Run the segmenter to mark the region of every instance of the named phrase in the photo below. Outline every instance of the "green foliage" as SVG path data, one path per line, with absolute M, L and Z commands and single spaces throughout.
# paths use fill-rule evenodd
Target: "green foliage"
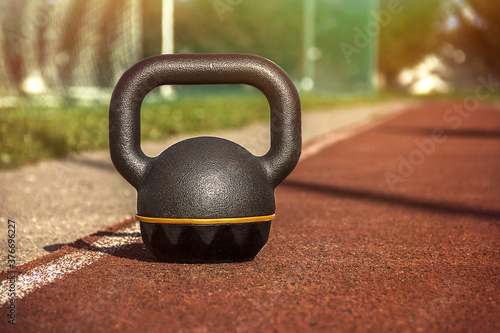
M 64 157 L 71 153 L 108 148 L 108 108 L 103 107 L 85 107 L 51 108 L 41 107 L 4 109 L 0 111 L 0 169 L 12 168 L 36 162 L 42 159 Z M 225 128 L 236 128 L 248 125 L 258 121 L 265 121 L 269 119 L 269 107 L 264 96 L 259 93 L 246 92 L 244 95 L 240 94 L 212 96 L 208 97 L 184 96 L 174 101 L 161 103 L 155 102 L 144 102 L 141 112 L 141 137 L 143 141 L 163 139 L 175 134 L 214 130 Z M 357 98 L 334 98 L 330 96 L 307 95 L 302 97 L 303 111 L 359 102 Z
M 255 0 L 249 1 L 200 0 L 198 1 L 176 1 L 175 6 L 175 37 L 176 53 L 226 53 L 230 52 L 259 54 L 279 64 L 293 77 L 297 77 L 299 68 L 302 24 L 302 0 L 291 0 L 284 3 L 277 1 Z
M 456 5 L 450 8 L 450 13 L 457 21 L 458 27 L 448 33 L 447 40 L 454 48 L 465 52 L 466 58 L 464 63 L 460 65 L 460 72 L 466 72 L 473 77 L 492 74 L 498 80 L 500 77 L 500 1 L 496 0 L 464 0 L 461 6 Z
M 34 162 L 46 158 L 65 157 L 68 153 L 108 148 L 108 110 L 106 106 L 100 107 L 39 108 L 21 108 L 5 109 L 0 112 L 0 168 L 11 168 Z M 146 103 L 143 107 L 141 113 L 142 140 L 161 139 L 173 134 L 242 126 L 269 117 L 269 108 L 263 96 L 251 95 L 247 97 L 238 96 L 203 98 L 181 98 L 176 101 L 165 103 Z
M 81 108 L 59 109 L 43 108 L 21 109 L 5 109 L 0 114 L 0 168 L 16 167 L 25 164 L 34 162 L 44 158 L 62 157 L 71 152 L 88 150 L 97 147 L 104 147 L 107 142 L 107 130 L 106 107 L 101 108 Z
M 315 58 L 309 62 L 305 59 L 305 31 L 304 0 L 276 1 L 256 0 L 250 1 L 200 0 L 198 1 L 179 1 L 175 3 L 175 37 L 176 53 L 222 53 L 229 52 L 258 54 L 277 63 L 298 83 L 304 76 L 307 62 L 316 68 L 309 75 L 313 77 L 316 91 L 333 93 L 360 92 L 372 92 L 373 48 L 373 39 L 368 37 L 367 44 L 360 47 L 347 59 L 340 46 L 343 42 L 352 44 L 357 28 L 363 29 L 372 11 L 375 7 L 373 0 L 358 0 L 354 2 L 323 0 L 315 0 L 315 13 L 311 19 L 314 24 L 309 27 L 314 35 L 314 50 L 309 50 L 310 58 Z
M 402 69 L 416 65 L 427 55 L 435 52 L 442 42 L 438 36 L 446 17 L 442 0 L 420 0 L 418 1 L 406 0 L 401 1 L 395 1 L 401 5 L 400 13 L 391 15 L 389 23 L 381 27 L 379 46 L 379 70 L 385 77 L 390 87 L 396 85 L 395 80 L 397 76 Z M 380 6 L 380 10 L 388 12 L 390 4 L 396 2 L 393 0 L 381 0 Z
M 389 23 L 380 30 L 379 69 L 386 79 L 389 87 L 397 86 L 396 77 L 403 68 L 411 68 L 423 60 L 427 55 L 435 54 L 447 63 L 449 71 L 446 80 L 453 85 L 460 87 L 474 82 L 479 75 L 493 75 L 498 81 L 500 70 L 500 7 L 500 2 L 496 0 L 457 0 L 453 1 L 425 0 L 414 1 L 410 0 L 395 1 L 400 3 L 403 9 L 400 14 L 393 15 Z M 458 61 L 453 55 L 452 51 L 464 52 L 466 62 Z M 386 10 L 390 3 L 394 4 L 395 0 L 381 0 L 381 11 Z
M 221 128 L 230 128 L 239 127 L 260 120 L 269 118 L 269 108 L 264 97 L 256 95 L 243 97 L 244 96 L 233 95 L 235 96 L 218 96 L 195 98 L 189 98 L 183 97 L 174 102 L 164 103 L 154 103 L 144 105 L 141 112 L 141 134 L 142 140 L 146 140 L 166 138 L 170 135 L 182 133 L 191 133 L 202 130 L 207 131 L 215 130 Z

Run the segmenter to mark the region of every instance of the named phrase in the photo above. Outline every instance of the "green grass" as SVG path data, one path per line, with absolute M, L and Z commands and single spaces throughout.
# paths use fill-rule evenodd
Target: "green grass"
M 83 107 L 72 106 L 64 108 L 34 107 L 8 108 L 0 110 L 0 169 L 15 168 L 49 158 L 66 157 L 69 153 L 103 149 L 108 149 L 108 106 Z M 192 133 L 227 128 L 237 128 L 259 121 L 269 120 L 269 107 L 263 95 L 251 92 L 243 94 L 214 95 L 199 97 L 181 97 L 173 101 L 165 102 L 145 102 L 141 111 L 141 124 L 142 140 L 156 140 L 180 133 Z M 303 95 L 301 99 L 303 112 L 318 109 L 370 103 L 377 101 L 392 100 L 408 96 L 389 93 L 371 97 L 337 97 L 317 95 Z
M 14 168 L 39 161 L 43 159 L 63 157 L 71 153 L 76 152 L 104 149 L 108 148 L 108 107 L 104 105 L 91 107 L 72 106 L 64 108 L 36 107 L 8 108 L 0 110 L 0 169 Z M 244 94 L 219 95 L 191 98 L 183 97 L 173 101 L 158 103 L 144 103 L 141 112 L 141 132 L 143 141 L 163 139 L 174 134 L 213 130 L 225 128 L 238 128 L 259 121 L 269 120 L 269 109 L 266 99 L 260 94 Z M 347 101 L 331 97 L 307 96 L 302 101 L 304 111 L 312 108 L 329 107 Z

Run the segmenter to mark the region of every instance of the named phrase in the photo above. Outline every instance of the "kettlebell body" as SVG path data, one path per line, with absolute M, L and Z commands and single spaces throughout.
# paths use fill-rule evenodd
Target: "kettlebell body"
M 115 87 L 110 106 L 110 148 L 112 160 L 117 169 L 138 191 L 137 218 L 140 222 L 143 242 L 158 260 L 167 262 L 204 263 L 247 261 L 253 259 L 268 240 L 271 222 L 275 213 L 274 189 L 294 168 L 300 155 L 301 142 L 300 123 L 300 101 L 294 85 L 283 70 L 268 60 L 257 56 L 241 54 L 188 54 L 184 55 L 164 55 L 148 58 L 136 64 L 124 74 Z M 236 143 L 217 137 L 197 137 L 178 142 L 153 159 L 145 155 L 140 148 L 140 107 L 143 99 L 149 91 L 162 84 L 216 84 L 220 83 L 237 83 L 253 85 L 262 91 L 269 101 L 271 109 L 271 148 L 265 156 L 257 157 Z

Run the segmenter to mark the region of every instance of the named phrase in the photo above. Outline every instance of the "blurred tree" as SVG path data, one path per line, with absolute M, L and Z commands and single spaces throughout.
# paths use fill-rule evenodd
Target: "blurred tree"
M 276 62 L 292 75 L 298 74 L 298 63 L 301 55 L 302 7 L 302 0 L 290 0 L 285 7 L 282 2 L 262 0 L 247 1 L 237 0 L 201 0 L 197 1 L 175 1 L 175 38 L 176 52 L 213 53 L 235 52 L 248 53 L 257 53 Z
M 398 87 L 397 77 L 402 69 L 413 67 L 423 60 L 427 55 L 434 54 L 444 61 L 447 67 L 447 74 L 444 79 L 453 86 L 470 86 L 476 84 L 478 76 L 482 75 L 488 78 L 491 74 L 493 80 L 498 80 L 500 76 L 500 23 L 500 0 L 423 0 L 419 1 L 403 0 L 399 2 L 403 8 L 399 14 L 392 15 L 389 23 L 381 27 L 379 52 L 379 69 L 389 88 Z M 390 5 L 399 1 L 389 0 L 381 0 L 380 11 L 387 11 Z
M 449 19 L 452 21 L 452 26 L 448 28 L 447 41 L 454 47 L 443 50 L 442 55 L 453 69 L 451 77 L 455 84 L 469 84 L 476 81 L 478 76 L 483 75 L 487 77 L 492 76 L 493 80 L 499 81 L 500 75 L 500 1 L 496 0 L 464 0 L 456 3 L 451 7 Z M 453 56 L 457 54 L 463 54 L 462 57 Z M 455 52 L 446 52 L 448 49 Z
M 407 0 L 398 1 L 390 0 L 380 0 L 380 12 L 384 11 L 391 14 L 387 24 L 381 25 L 379 41 L 379 69 L 388 87 L 398 87 L 397 76 L 403 68 L 411 67 L 419 63 L 428 55 L 437 51 L 442 42 L 442 31 L 446 16 L 442 0 L 421 0 L 417 1 Z M 391 10 L 396 2 L 400 6 L 397 11 Z
M 1 39 L 2 44 L 0 49 L 5 51 L 1 56 L 0 59 L 5 58 L 7 77 L 12 85 L 20 95 L 24 93 L 21 86 L 23 77 L 26 71 L 23 65 L 22 58 L 20 55 L 20 45 L 22 45 L 25 38 L 22 33 L 20 33 L 22 25 L 18 17 L 22 16 L 24 3 L 21 0 L 16 2 L 6 3 L 2 3 L 2 10 L 0 24 L 0 33 L 5 33 L 5 38 Z M 10 11 L 9 15 L 6 14 Z
M 247 1 L 239 0 L 176 0 L 174 10 L 175 22 L 175 53 L 221 53 L 230 52 L 258 54 L 279 64 L 296 82 L 300 82 L 304 75 L 304 67 L 307 60 L 314 64 L 314 89 L 330 93 L 346 93 L 373 92 L 372 84 L 375 38 L 367 29 L 367 24 L 373 21 L 375 5 L 373 0 L 358 0 L 351 2 L 344 0 L 316 0 L 315 11 L 310 27 L 314 35 L 312 45 L 305 51 L 304 32 L 304 4 L 312 4 L 303 0 L 276 1 L 260 0 Z M 160 16 L 161 8 L 161 0 L 144 0 L 143 10 L 144 24 L 144 56 L 160 53 L 161 36 Z M 363 44 L 359 45 L 357 35 L 363 29 Z

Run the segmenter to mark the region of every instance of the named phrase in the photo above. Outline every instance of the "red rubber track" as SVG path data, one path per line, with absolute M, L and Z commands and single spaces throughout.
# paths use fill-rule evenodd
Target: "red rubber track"
M 16 302 L 16 331 L 25 332 L 357 332 L 395 331 L 400 332 L 500 332 L 500 110 L 498 106 L 482 105 L 463 115 L 449 111 L 452 105 L 445 103 L 429 103 L 412 109 L 372 129 L 326 148 L 318 154 L 301 161 L 295 171 L 276 191 L 277 210 L 269 241 L 254 261 L 244 263 L 199 265 L 156 263 L 135 234 L 138 241 L 109 251 L 88 244 L 105 235 L 121 236 L 119 229 L 136 222 L 129 221 L 64 247 L 49 255 L 18 268 L 20 274 L 69 253 L 85 248 L 101 255 L 95 262 L 35 290 Z M 1 310 L 0 332 L 13 329 L 7 322 L 8 309 L 5 304 Z M 391 190 L 386 175 L 394 177 Z M 4 280 L 10 272 L 4 272 L 0 277 Z

